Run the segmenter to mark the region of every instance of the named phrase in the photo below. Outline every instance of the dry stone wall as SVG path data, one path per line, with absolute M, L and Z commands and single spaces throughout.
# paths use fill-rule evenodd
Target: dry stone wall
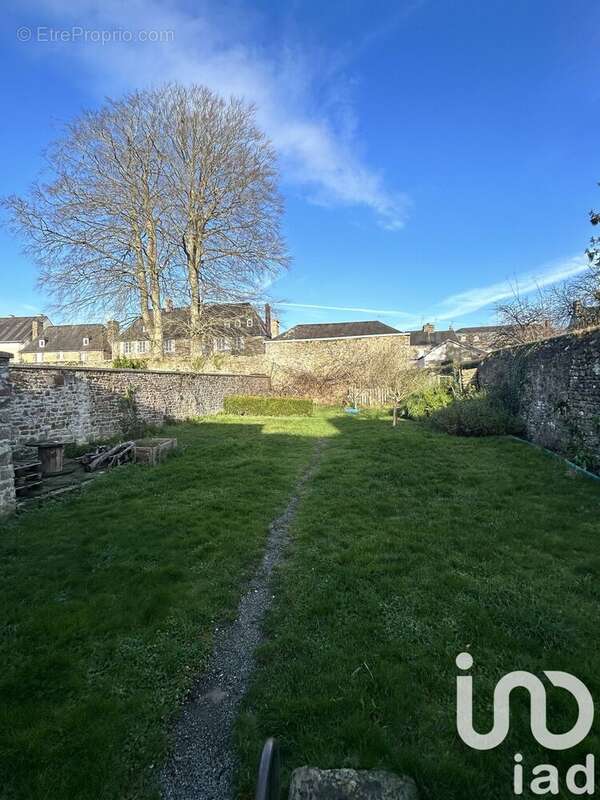
M 481 387 L 500 394 L 514 404 L 514 408 L 525 423 L 527 436 L 530 440 L 562 454 L 591 470 L 600 473 L 600 328 L 579 333 L 565 335 L 534 344 L 498 351 L 487 358 L 478 368 L 478 381 Z
M 11 442 L 10 444 L 11 431 L 9 405 L 12 397 L 12 388 L 9 378 L 9 360 L 13 354 L 0 351 L 0 517 L 12 511 L 15 505 L 15 492 Z
M 220 412 L 223 407 L 223 397 L 233 394 L 267 394 L 270 389 L 270 379 L 264 375 L 205 374 L 128 370 L 46 367 L 15 365 L 7 372 L 12 389 L 7 416 L 10 442 L 14 448 L 25 445 L 31 439 L 52 439 L 82 443 L 96 439 L 108 437 L 120 432 L 120 423 L 123 413 L 123 399 L 133 391 L 140 418 L 148 424 L 159 425 L 169 419 L 178 420 Z

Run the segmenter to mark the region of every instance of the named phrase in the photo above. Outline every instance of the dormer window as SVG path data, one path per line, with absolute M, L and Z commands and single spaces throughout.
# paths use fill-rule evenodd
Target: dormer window
M 247 318 L 246 322 L 246 326 L 249 328 L 251 328 L 253 326 L 253 322 L 252 318 Z
M 83 337 L 83 346 L 88 346 L 89 344 L 89 337 Z
M 229 320 L 226 320 L 224 323 L 224 327 L 226 328 L 230 328 L 231 326 L 231 324 Z
M 240 319 L 236 319 L 235 321 L 235 325 L 237 328 L 241 328 L 242 326 L 241 320 Z
M 39 346 L 40 348 L 44 348 L 46 343 L 45 340 L 46 339 L 39 339 Z

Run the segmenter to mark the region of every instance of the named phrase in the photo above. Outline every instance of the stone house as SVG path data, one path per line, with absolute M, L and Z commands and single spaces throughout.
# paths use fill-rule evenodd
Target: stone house
M 11 353 L 14 358 L 15 362 L 19 361 L 21 352 L 32 340 L 37 339 L 42 331 L 51 324 L 49 319 L 43 315 L 18 317 L 13 315 L 0 318 L 0 351 Z
M 278 333 L 278 321 L 271 318 L 270 305 L 265 305 L 265 319 L 261 318 L 250 302 L 236 303 L 208 304 L 203 307 L 202 322 L 202 355 L 207 356 L 219 355 L 226 356 L 255 356 L 264 354 L 264 341 Z M 189 359 L 191 350 L 190 335 L 190 314 L 189 307 L 174 308 L 169 301 L 162 313 L 164 360 L 173 361 Z M 121 356 L 144 359 L 151 357 L 151 338 L 140 316 L 120 334 L 116 322 L 107 323 L 112 339 L 113 357 Z
M 458 342 L 489 353 L 501 346 L 501 334 L 511 331 L 511 326 L 499 325 L 464 327 L 455 330 L 451 328 L 447 330 L 436 331 L 432 323 L 427 323 L 419 330 L 410 332 L 411 355 L 415 359 L 419 359 L 443 343 L 448 342 Z
M 101 324 L 81 324 L 79 325 L 49 325 L 42 329 L 38 335 L 21 350 L 20 359 L 22 363 L 79 365 L 84 364 L 100 364 L 111 359 L 111 347 L 109 343 L 107 327 Z
M 301 324 L 266 342 L 266 361 L 271 364 L 275 383 L 285 373 L 313 372 L 318 373 L 330 368 L 334 369 L 337 364 L 356 365 L 357 369 L 367 368 L 371 360 L 384 363 L 390 368 L 407 366 L 410 356 L 410 335 L 378 321 Z
M 415 359 L 419 359 L 437 347 L 445 342 L 450 341 L 458 342 L 459 340 L 455 331 L 451 329 L 442 331 L 436 331 L 433 323 L 427 323 L 419 330 L 409 332 L 410 340 L 410 348 L 411 358 Z
M 491 352 L 499 347 L 500 335 L 504 332 L 509 332 L 513 328 L 509 325 L 489 325 L 485 326 L 464 327 L 456 330 L 456 335 L 460 342 Z
M 600 305 L 585 305 L 579 301 L 575 301 L 572 305 L 572 309 L 568 329 L 570 331 L 579 330 L 593 327 L 600 326 Z M 1 341 L 0 348 L 1 350 Z

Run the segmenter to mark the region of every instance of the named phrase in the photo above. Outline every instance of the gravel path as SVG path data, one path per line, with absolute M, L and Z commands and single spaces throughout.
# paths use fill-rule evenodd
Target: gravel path
M 215 630 L 213 653 L 207 669 L 198 679 L 187 698 L 174 727 L 172 753 L 161 774 L 161 793 L 163 800 L 231 800 L 235 759 L 232 749 L 232 731 L 240 702 L 246 692 L 255 663 L 254 654 L 262 639 L 261 624 L 272 600 L 270 585 L 273 568 L 281 561 L 289 536 L 290 525 L 295 515 L 303 488 L 317 470 L 324 442 L 321 438 L 317 443 L 311 463 L 301 477 L 284 513 L 271 523 L 263 560 L 239 603 L 237 617 L 232 624 Z

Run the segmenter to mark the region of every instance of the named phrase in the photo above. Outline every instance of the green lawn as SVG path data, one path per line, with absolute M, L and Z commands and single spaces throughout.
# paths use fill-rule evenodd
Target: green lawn
M 99 478 L 78 497 L 47 504 L 0 525 L 2 586 L 0 796 L 12 800 L 128 800 L 155 796 L 155 776 L 165 754 L 167 724 L 193 674 L 207 661 L 214 622 L 233 616 L 244 584 L 260 558 L 269 523 L 286 505 L 298 476 L 309 462 L 317 437 L 328 437 L 320 467 L 300 505 L 288 558 L 276 575 L 275 599 L 253 684 L 238 726 L 241 796 L 251 798 L 260 744 L 268 734 L 280 738 L 286 773 L 297 765 L 387 767 L 414 775 L 426 800 L 511 797 L 512 753 L 521 751 L 528 766 L 548 760 L 565 767 L 600 749 L 597 726 L 584 745 L 567 754 L 540 752 L 530 737 L 526 696 L 515 693 L 510 739 L 494 752 L 478 753 L 461 744 L 454 727 L 454 657 L 467 647 L 475 657 L 476 727 L 490 727 L 492 686 L 503 673 L 516 669 L 563 669 L 575 673 L 600 698 L 600 484 L 570 475 L 562 463 L 511 439 L 455 439 L 407 422 L 392 430 L 389 417 L 342 415 L 326 411 L 312 418 L 213 418 L 173 428 L 183 447 L 159 468 L 128 466 Z M 549 727 L 557 732 L 570 727 L 575 714 L 567 696 L 550 694 Z
M 0 524 L 1 603 L 0 674 L 0 797 L 18 800 L 94 800 L 154 797 L 156 772 L 164 753 L 166 724 L 191 676 L 201 669 L 209 654 L 214 620 L 232 617 L 244 582 L 260 559 L 269 522 L 285 507 L 298 475 L 309 461 L 316 436 L 330 432 L 325 419 L 240 419 L 221 417 L 175 427 L 181 450 L 158 468 L 128 466 L 101 477 L 76 498 L 50 503 Z
M 512 798 L 513 753 L 520 751 L 529 770 L 541 761 L 560 765 L 563 782 L 565 769 L 591 752 L 600 755 L 599 725 L 582 745 L 565 753 L 543 752 L 530 735 L 527 693 L 518 689 L 513 698 L 510 736 L 499 749 L 483 753 L 471 750 L 459 740 L 455 727 L 455 656 L 468 648 L 475 658 L 475 726 L 482 731 L 490 728 L 493 685 L 504 673 L 518 669 L 571 671 L 586 683 L 595 698 L 600 697 L 600 483 L 568 474 L 563 463 L 512 439 L 456 439 L 407 422 L 393 430 L 388 418 L 336 419 L 339 435 L 328 443 L 319 472 L 301 506 L 293 530 L 293 548 L 277 579 L 276 603 L 268 622 L 269 642 L 262 647 L 259 668 L 237 729 L 242 759 L 242 797 L 250 797 L 260 742 L 269 734 L 279 737 L 286 772 L 297 766 L 388 768 L 414 775 L 425 799 Z M 548 727 L 556 733 L 571 728 L 577 707 L 565 691 L 549 691 Z

